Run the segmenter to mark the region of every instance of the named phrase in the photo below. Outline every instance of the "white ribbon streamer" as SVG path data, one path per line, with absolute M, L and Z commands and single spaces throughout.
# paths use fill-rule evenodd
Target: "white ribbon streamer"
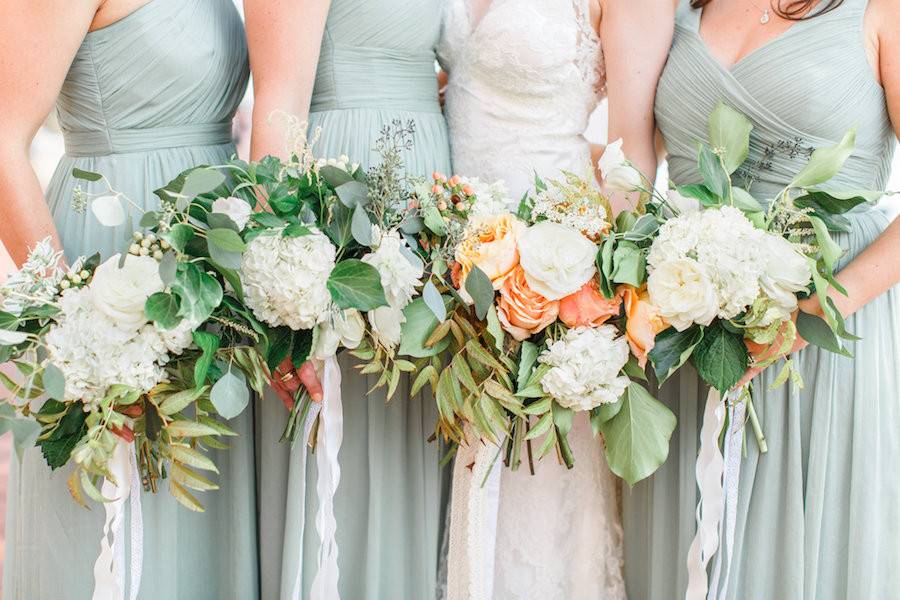
M 480 445 L 473 468 L 468 500 L 468 521 L 467 525 L 469 586 L 468 593 L 468 600 L 492 600 L 495 563 L 495 553 L 498 523 L 499 500 L 502 469 L 498 463 L 500 448 L 485 442 Z
M 705 600 L 709 589 L 707 567 L 719 544 L 719 525 L 722 520 L 724 510 L 722 477 L 724 472 L 724 460 L 719 448 L 718 439 L 725 421 L 725 406 L 718 391 L 711 388 L 705 406 L 700 438 L 700 449 L 697 460 L 695 472 L 700 492 L 700 497 L 696 511 L 697 531 L 689 549 L 687 561 L 688 575 L 688 584 L 684 600 Z
M 705 406 L 699 454 L 696 465 L 696 476 L 700 492 L 700 497 L 697 508 L 697 531 L 689 550 L 687 563 L 688 571 L 688 585 L 685 600 L 718 600 L 720 590 L 727 592 L 734 547 L 739 489 L 744 420 L 746 405 L 736 401 L 737 394 L 729 393 L 723 399 L 717 390 L 711 388 Z M 715 564 L 712 580 L 708 580 L 707 567 L 720 547 L 720 539 L 725 551 L 724 557 L 720 551 Z M 729 417 L 729 424 L 724 441 L 724 457 L 719 447 L 719 437 L 725 422 L 726 411 Z M 724 568 L 724 581 L 721 576 Z
M 123 539 L 126 503 L 129 499 L 132 512 L 130 538 L 131 562 L 130 599 L 135 600 L 139 592 L 142 569 L 143 526 L 140 502 L 140 482 L 133 444 L 120 440 L 115 449 L 109 465 L 111 479 L 105 479 L 101 488 L 101 494 L 111 501 L 104 503 L 105 515 L 100 553 L 94 565 L 95 586 L 92 598 L 96 600 L 122 600 L 126 599 L 125 588 L 125 550 Z
M 340 479 L 340 468 L 338 456 L 343 436 L 343 423 L 341 389 L 341 372 L 336 356 L 325 360 L 322 379 L 323 391 L 323 400 L 321 404 L 313 404 L 307 417 L 303 433 L 304 444 L 301 448 L 299 486 L 300 551 L 297 558 L 296 575 L 291 596 L 292 600 L 300 600 L 302 596 L 303 560 L 302 548 L 305 525 L 305 506 L 307 449 L 305 445 L 317 417 L 321 416 L 316 455 L 318 511 L 316 517 L 316 527 L 320 541 L 318 557 L 318 569 L 312 583 L 311 600 L 340 600 L 338 588 L 339 575 L 338 560 L 338 547 L 336 539 L 336 521 L 334 513 L 334 499 Z

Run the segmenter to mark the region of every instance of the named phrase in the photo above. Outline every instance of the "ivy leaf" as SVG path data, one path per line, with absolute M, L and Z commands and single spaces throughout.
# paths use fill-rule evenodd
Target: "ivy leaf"
M 188 244 L 194 236 L 194 231 L 189 225 L 182 223 L 177 223 L 166 233 L 162 234 L 162 238 L 166 240 L 177 252 L 184 253 Z
M 709 385 L 724 393 L 731 389 L 741 378 L 747 370 L 749 361 L 748 352 L 741 334 L 728 331 L 720 322 L 716 321 L 709 327 L 705 331 L 702 338 L 694 350 L 692 360 L 700 375 Z
M 478 266 L 474 266 L 465 279 L 465 289 L 474 301 L 476 315 L 479 319 L 484 320 L 489 309 L 493 305 L 494 299 L 494 290 L 492 282 L 486 274 Z
M 162 330 L 171 330 L 179 324 L 182 319 L 179 315 L 180 307 L 180 302 L 178 297 L 172 294 L 163 292 L 158 292 L 150 296 L 145 303 L 145 312 L 149 320 L 154 321 Z
M 605 440 L 606 455 L 611 471 L 632 485 L 650 476 L 665 462 L 669 451 L 669 441 L 676 425 L 676 418 L 668 408 L 650 395 L 644 387 L 631 382 L 622 398 L 622 405 L 615 416 L 599 426 Z
M 686 330 L 680 332 L 674 328 L 669 328 L 656 335 L 654 348 L 648 354 L 660 386 L 689 359 L 693 351 L 704 335 L 702 328 L 694 326 Z
M 37 414 L 42 415 L 51 415 L 66 411 L 57 426 L 48 437 L 37 442 L 48 465 L 54 470 L 64 466 L 68 461 L 72 451 L 78 443 L 87 433 L 86 416 L 82 403 L 76 402 L 66 405 L 55 400 L 48 400 Z
M 343 260 L 335 266 L 331 273 L 327 282 L 327 286 L 335 303 L 342 309 L 349 309 L 353 308 L 365 312 L 373 310 L 379 307 L 388 305 L 382 285 L 380 275 L 375 267 L 357 259 Z
M 241 414 L 250 402 L 249 390 L 244 375 L 240 371 L 234 372 L 230 367 L 213 387 L 210 393 L 210 399 L 217 412 L 224 418 L 229 420 Z
M 223 295 L 222 287 L 216 279 L 202 270 L 195 263 L 182 263 L 178 265 L 176 277 L 171 286 L 172 292 L 178 295 L 180 299 L 180 316 L 196 323 L 201 323 L 207 320 L 214 310 L 221 303 Z
M 644 251 L 639 248 L 632 242 L 622 240 L 616 247 L 613 258 L 614 266 L 611 280 L 616 283 L 628 284 L 635 287 L 640 287 L 646 279 L 646 257 Z

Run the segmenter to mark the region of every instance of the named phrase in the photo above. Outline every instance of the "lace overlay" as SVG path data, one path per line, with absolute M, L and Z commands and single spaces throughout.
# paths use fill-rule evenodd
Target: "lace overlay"
M 451 75 L 446 97 L 446 112 L 451 132 L 452 159 L 455 171 L 489 180 L 505 179 L 514 197 L 526 191 L 533 182 L 535 172 L 547 177 L 556 177 L 561 169 L 587 175 L 590 168 L 590 148 L 583 136 L 591 114 L 605 93 L 605 76 L 600 42 L 590 22 L 588 0 L 492 0 L 484 16 L 475 23 L 468 0 L 447 0 L 445 7 L 444 32 L 438 51 L 441 62 Z
M 601 44 L 590 22 L 588 0 L 492 0 L 483 17 L 474 23 L 469 0 L 447 0 L 439 57 L 450 75 L 445 107 L 450 128 L 454 171 L 486 180 L 505 180 L 514 199 L 533 185 L 534 173 L 553 178 L 562 170 L 589 173 L 591 148 L 583 136 L 591 114 L 606 91 Z M 622 532 L 617 501 L 617 481 L 606 464 L 600 440 L 594 438 L 587 418 L 580 414 L 569 436 L 577 464 L 570 472 L 550 455 L 537 464 L 534 477 L 525 464 L 517 472 L 502 471 L 492 597 L 501 600 L 624 600 Z M 471 600 L 467 559 L 470 552 L 482 552 L 467 535 L 468 512 L 479 509 L 468 505 L 469 491 L 474 484 L 471 468 L 479 445 L 460 448 L 455 463 L 448 546 L 451 559 L 446 589 L 449 598 Z

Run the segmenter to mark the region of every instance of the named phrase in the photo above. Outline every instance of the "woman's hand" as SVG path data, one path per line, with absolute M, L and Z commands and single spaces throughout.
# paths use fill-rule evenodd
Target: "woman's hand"
M 755 364 L 767 363 L 769 367 L 774 360 L 800 351 L 809 344 L 797 333 L 792 347 L 788 352 L 777 355 L 784 343 L 783 328 L 771 345 L 758 344 L 746 339 L 746 345 Z M 800 311 L 810 314 L 820 314 L 818 299 L 810 298 L 799 302 L 799 308 L 792 314 L 792 320 L 796 326 L 797 315 Z M 751 366 L 746 372 L 734 389 L 739 389 L 747 384 L 768 367 Z
M 299 369 L 295 369 L 290 358 L 286 358 L 273 374 L 270 380 L 272 387 L 278 395 L 288 410 L 292 410 L 295 403 L 295 398 L 302 385 L 305 388 L 314 402 L 321 402 L 323 398 L 323 389 L 312 361 L 305 361 Z

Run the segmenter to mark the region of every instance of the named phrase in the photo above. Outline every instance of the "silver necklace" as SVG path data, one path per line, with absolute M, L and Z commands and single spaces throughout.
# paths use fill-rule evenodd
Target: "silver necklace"
M 757 4 L 751 0 L 751 4 L 758 10 L 762 11 L 762 15 L 759 20 L 760 25 L 765 25 L 769 23 L 771 19 L 770 6 L 766 6 L 765 8 L 760 8 L 758 4 Z

